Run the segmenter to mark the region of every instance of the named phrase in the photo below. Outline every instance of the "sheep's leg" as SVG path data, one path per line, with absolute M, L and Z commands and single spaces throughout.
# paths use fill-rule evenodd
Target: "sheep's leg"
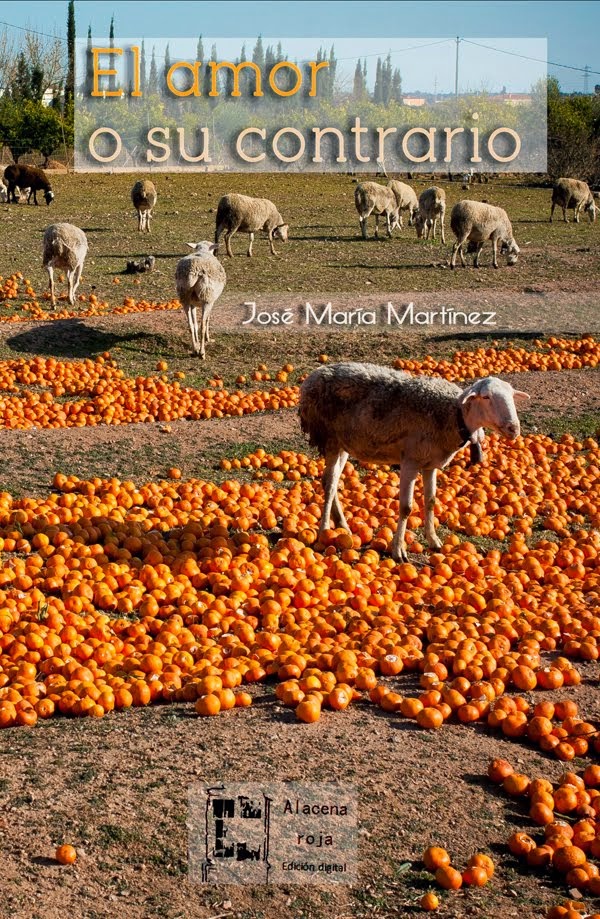
M 51 302 L 52 308 L 56 308 L 56 302 L 54 282 L 53 269 L 52 265 L 48 265 L 47 270 L 49 277 L 51 298 Z
M 480 242 L 477 246 L 475 254 L 474 262 L 474 266 L 475 268 L 479 268 L 479 259 L 484 243 Z
M 492 239 L 493 259 L 493 266 L 496 270 L 498 268 L 497 253 L 497 240 L 494 236 Z
M 429 545 L 431 548 L 440 549 L 442 544 L 435 532 L 435 523 L 434 512 L 436 489 L 436 481 L 437 469 L 422 471 L 424 491 L 425 519 L 425 535 Z
M 401 470 L 400 483 L 399 520 L 397 530 L 392 543 L 392 558 L 396 561 L 408 561 L 405 539 L 407 524 L 412 508 L 415 482 L 419 470 L 413 465 L 409 465 L 404 463 Z
M 359 217 L 360 226 L 363 239 L 367 240 L 367 218 L 365 217 Z
M 75 267 L 73 274 L 73 279 L 72 296 L 73 298 L 71 302 L 74 303 L 75 295 L 79 285 L 83 267 L 83 262 Z
M 456 266 L 456 258 L 457 252 L 460 256 L 461 262 L 463 268 L 467 267 L 466 266 L 466 261 L 464 257 L 463 251 L 463 247 L 465 240 L 457 241 L 453 247 L 451 258 L 450 266 L 453 270 Z
M 194 354 L 198 354 L 200 350 L 198 338 L 197 321 L 197 311 L 195 306 L 191 304 L 183 304 L 190 331 L 192 340 L 192 345 Z
M 75 270 L 68 270 L 67 273 L 68 297 L 68 301 L 70 305 L 74 305 L 74 293 L 73 286 Z
M 577 204 L 574 210 L 574 219 L 576 223 L 579 223 L 579 218 L 581 206 L 581 204 Z
M 234 231 L 226 231 L 225 236 L 226 252 L 229 257 L 233 257 L 233 254 L 230 241 Z
M 556 205 L 554 201 L 553 200 L 551 207 L 550 222 L 553 222 L 553 216 Z
M 319 537 L 330 526 L 332 509 L 336 504 L 335 517 L 335 522 L 347 529 L 347 524 L 339 500 L 337 492 L 340 476 L 348 458 L 348 454 L 343 450 L 336 454 L 330 454 L 326 459 L 326 466 L 323 478 L 323 486 L 325 494 L 324 504 L 319 532 Z
M 390 237 L 392 236 L 391 225 L 390 216 L 389 212 L 386 211 L 385 215 L 386 219 L 386 226 L 387 236 Z
M 249 246 L 247 254 L 248 257 L 252 257 L 252 249 L 254 238 L 254 233 L 250 231 L 249 236 Z
M 206 345 L 208 341 L 208 329 L 212 305 L 213 304 L 205 304 L 202 309 L 201 322 L 201 332 L 200 355 L 202 359 L 205 359 L 206 349 Z
M 375 238 L 379 238 L 379 214 L 375 214 L 375 227 L 374 234 Z
M 273 235 L 269 234 L 269 240 L 271 253 L 275 256 L 277 256 L 277 253 L 274 247 Z
M 566 206 L 562 208 L 563 212 L 563 218 L 564 222 L 568 223 L 567 211 L 567 207 Z
M 441 231 L 441 241 L 444 246 L 446 243 L 445 239 L 444 222 L 444 214 L 442 214 L 440 219 Z

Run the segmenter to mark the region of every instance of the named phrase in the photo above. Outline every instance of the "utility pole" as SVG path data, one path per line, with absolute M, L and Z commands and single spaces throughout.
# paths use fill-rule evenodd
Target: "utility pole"
M 455 97 L 458 101 L 458 92 L 459 70 L 459 50 L 460 38 L 456 36 L 456 53 L 455 76 Z
M 583 91 L 585 95 L 589 94 L 589 78 L 590 66 L 585 64 L 584 71 L 584 86 Z

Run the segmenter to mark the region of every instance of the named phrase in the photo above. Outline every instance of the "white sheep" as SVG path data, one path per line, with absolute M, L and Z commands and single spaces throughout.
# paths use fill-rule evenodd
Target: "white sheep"
M 437 186 L 433 186 L 423 191 L 419 198 L 419 207 L 414 220 L 417 236 L 420 240 L 424 235 L 427 241 L 433 228 L 433 239 L 435 239 L 437 223 L 439 218 L 441 226 L 441 238 L 442 244 L 445 244 L 444 222 L 446 206 L 446 198 L 445 191 L 441 188 Z
M 7 203 L 8 199 L 8 193 L 7 188 L 2 180 L 0 178 L 0 203 Z
M 157 200 L 157 193 L 155 185 L 149 180 L 139 180 L 134 185 L 131 192 L 132 201 L 138 215 L 138 231 L 143 231 L 150 232 L 150 221 L 152 216 L 152 212 Z
M 337 491 L 341 473 L 350 454 L 359 461 L 400 465 L 400 520 L 392 545 L 392 558 L 407 561 L 405 538 L 407 521 L 412 508 L 415 481 L 420 471 L 423 477 L 425 505 L 425 534 L 431 548 L 440 548 L 441 544 L 435 532 L 434 513 L 437 470 L 445 467 L 459 449 L 470 442 L 476 455 L 486 426 L 512 440 L 520 435 L 520 425 L 515 405 L 528 402 L 530 396 L 493 377 L 478 380 L 464 389 L 442 379 L 417 376 L 370 364 L 348 362 L 320 367 L 308 376 L 301 388 L 299 411 L 302 429 L 325 458 L 324 488 L 325 499 L 320 528 L 320 536 L 329 527 L 331 515 L 335 526 L 348 528 Z
M 464 244 L 468 242 L 474 246 L 475 254 L 474 267 L 479 268 L 479 255 L 486 240 L 491 239 L 493 252 L 493 267 L 498 269 L 497 252 L 499 242 L 501 246 L 501 252 L 506 253 L 508 266 L 516 264 L 520 250 L 514 239 L 511 223 L 505 210 L 499 207 L 472 200 L 464 200 L 457 203 L 452 209 L 450 224 L 456 239 L 452 252 L 450 267 L 455 269 L 456 255 L 460 254 L 462 267 L 467 267 L 463 251 Z
M 195 244 L 187 244 L 193 251 L 179 261 L 176 267 L 175 276 L 178 296 L 188 321 L 194 353 L 205 360 L 206 344 L 210 342 L 209 326 L 212 307 L 223 291 L 226 281 L 226 274 L 221 264 L 214 254 L 217 249 L 217 245 L 208 241 L 202 241 Z M 198 331 L 198 308 L 201 314 L 201 332 L 199 338 Z
M 590 222 L 594 222 L 596 217 L 596 206 L 593 195 L 587 183 L 572 178 L 559 178 L 553 188 L 550 222 L 552 222 L 554 210 L 557 205 L 562 208 L 564 221 L 568 223 L 567 209 L 574 209 L 574 220 L 578 224 L 581 211 L 587 212 Z
M 400 225 L 399 207 L 397 201 L 396 196 L 390 187 L 383 186 L 374 182 L 365 182 L 357 185 L 355 191 L 355 205 L 358 212 L 363 239 L 367 239 L 367 219 L 373 212 L 375 216 L 375 237 L 379 236 L 379 216 L 383 214 L 386 220 L 386 230 L 389 238 L 392 234 L 392 230 Z
M 388 186 L 392 191 L 396 199 L 399 211 L 399 225 L 402 229 L 402 212 L 407 209 L 409 218 L 409 226 L 412 226 L 419 206 L 416 194 L 412 187 L 398 180 L 389 180 Z
M 269 199 L 255 198 L 239 194 L 229 194 L 222 197 L 218 203 L 216 219 L 215 244 L 218 245 L 221 235 L 224 234 L 227 255 L 233 257 L 230 242 L 232 236 L 238 231 L 249 234 L 250 239 L 247 256 L 251 257 L 255 232 L 266 231 L 268 235 L 271 253 L 276 256 L 273 240 L 287 241 L 289 225 L 284 222 L 282 217 L 274 204 Z
M 43 238 L 43 266 L 47 271 L 49 276 L 52 308 L 56 307 L 56 301 L 53 272 L 55 268 L 66 271 L 68 286 L 68 302 L 73 306 L 75 299 L 75 294 L 79 285 L 84 262 L 88 249 L 88 244 L 86 236 L 83 230 L 69 223 L 58 223 L 47 226 Z

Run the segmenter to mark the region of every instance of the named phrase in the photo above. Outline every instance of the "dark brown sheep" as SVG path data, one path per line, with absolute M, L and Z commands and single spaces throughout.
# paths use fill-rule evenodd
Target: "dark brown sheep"
M 47 176 L 41 168 L 26 165 L 12 164 L 4 170 L 4 178 L 8 191 L 8 203 L 18 203 L 16 189 L 29 189 L 28 204 L 33 194 L 34 204 L 37 205 L 37 191 L 42 191 L 47 205 L 54 199 L 54 194 Z

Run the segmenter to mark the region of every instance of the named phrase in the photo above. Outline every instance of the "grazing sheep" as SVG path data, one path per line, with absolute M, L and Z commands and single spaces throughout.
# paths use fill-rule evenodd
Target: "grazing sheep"
M 463 252 L 463 246 L 467 241 L 474 246 L 475 254 L 474 267 L 479 268 L 479 256 L 485 241 L 491 238 L 493 251 L 493 267 L 498 269 L 497 254 L 498 241 L 501 243 L 501 251 L 506 253 L 508 266 L 516 264 L 520 250 L 514 239 L 511 223 L 504 209 L 481 202 L 470 200 L 462 200 L 454 206 L 451 213 L 451 228 L 456 237 L 456 241 L 453 247 L 450 265 L 454 270 L 456 261 L 456 254 L 460 254 L 462 267 L 467 267 Z
M 226 281 L 225 272 L 221 264 L 214 254 L 217 250 L 217 244 L 205 241 L 194 244 L 187 244 L 193 251 L 178 262 L 175 275 L 178 296 L 188 320 L 194 353 L 205 359 L 206 344 L 210 342 L 209 331 L 209 324 L 212 307 L 224 289 Z M 199 307 L 201 314 L 201 334 L 199 339 L 197 311 Z
M 379 216 L 384 213 L 386 220 L 386 228 L 388 237 L 392 236 L 392 230 L 400 225 L 399 207 L 396 196 L 392 189 L 374 182 L 365 182 L 357 185 L 355 191 L 355 205 L 358 212 L 363 239 L 367 239 L 367 219 L 373 212 L 375 216 L 375 237 L 378 238 Z
M 143 231 L 150 232 L 150 222 L 152 215 L 152 211 L 156 203 L 157 197 L 156 189 L 153 182 L 144 179 L 136 182 L 131 191 L 131 196 L 133 204 L 137 211 L 138 217 L 138 231 Z
M 29 189 L 28 204 L 33 194 L 34 203 L 37 207 L 37 191 L 43 191 L 47 206 L 55 198 L 49 181 L 43 170 L 37 167 L 15 164 L 11 164 L 4 170 L 4 178 L 7 184 L 8 192 L 8 202 L 17 203 L 16 191 L 18 187 L 22 196 L 24 189 Z
M 56 306 L 53 271 L 54 268 L 66 270 L 68 286 L 68 300 L 70 304 L 74 304 L 76 290 L 79 285 L 84 262 L 88 248 L 87 238 L 83 230 L 69 223 L 57 223 L 47 227 L 44 233 L 43 242 L 43 266 L 49 273 L 52 308 Z
M 396 199 L 399 211 L 399 225 L 402 229 L 402 211 L 407 210 L 409 217 L 409 226 L 412 226 L 418 209 L 418 200 L 415 192 L 411 186 L 397 180 L 389 180 L 388 186 L 392 191 Z
M 233 257 L 230 242 L 231 237 L 238 231 L 249 234 L 250 239 L 247 256 L 251 257 L 255 231 L 267 231 L 271 253 L 277 255 L 273 242 L 276 238 L 285 242 L 288 238 L 289 225 L 284 222 L 281 215 L 273 203 L 268 199 L 251 197 L 239 194 L 228 194 L 219 199 L 216 218 L 215 246 L 218 246 L 220 236 L 224 234 L 227 255 Z
M 414 220 L 418 239 L 424 236 L 427 241 L 433 227 L 433 239 L 435 239 L 437 222 L 439 218 L 441 225 L 441 239 L 443 245 L 445 243 L 444 221 L 446 206 L 446 198 L 445 191 L 441 188 L 437 186 L 432 186 L 424 191 L 419 198 L 419 207 Z
M 593 195 L 587 183 L 572 178 L 559 178 L 553 188 L 550 222 L 552 222 L 554 210 L 557 205 L 562 208 L 564 221 L 568 223 L 567 209 L 574 209 L 574 219 L 577 224 L 582 209 L 587 212 L 590 222 L 594 222 L 596 217 L 596 206 Z
M 444 468 L 459 449 L 469 442 L 480 444 L 484 425 L 512 440 L 519 436 L 520 426 L 515 405 L 530 401 L 526 393 L 514 391 L 509 384 L 493 377 L 478 380 L 464 389 L 442 379 L 417 376 L 370 364 L 348 362 L 321 367 L 308 376 L 301 388 L 299 409 L 302 429 L 325 458 L 324 488 L 325 499 L 320 528 L 320 536 L 329 526 L 332 513 L 334 525 L 348 529 L 337 491 L 340 476 L 350 454 L 359 461 L 400 465 L 400 511 L 398 528 L 392 544 L 392 558 L 407 561 L 405 538 L 407 520 L 411 512 L 415 482 L 419 471 L 423 477 L 425 505 L 425 534 L 431 548 L 440 548 L 441 544 L 435 533 L 434 514 L 437 469 Z

